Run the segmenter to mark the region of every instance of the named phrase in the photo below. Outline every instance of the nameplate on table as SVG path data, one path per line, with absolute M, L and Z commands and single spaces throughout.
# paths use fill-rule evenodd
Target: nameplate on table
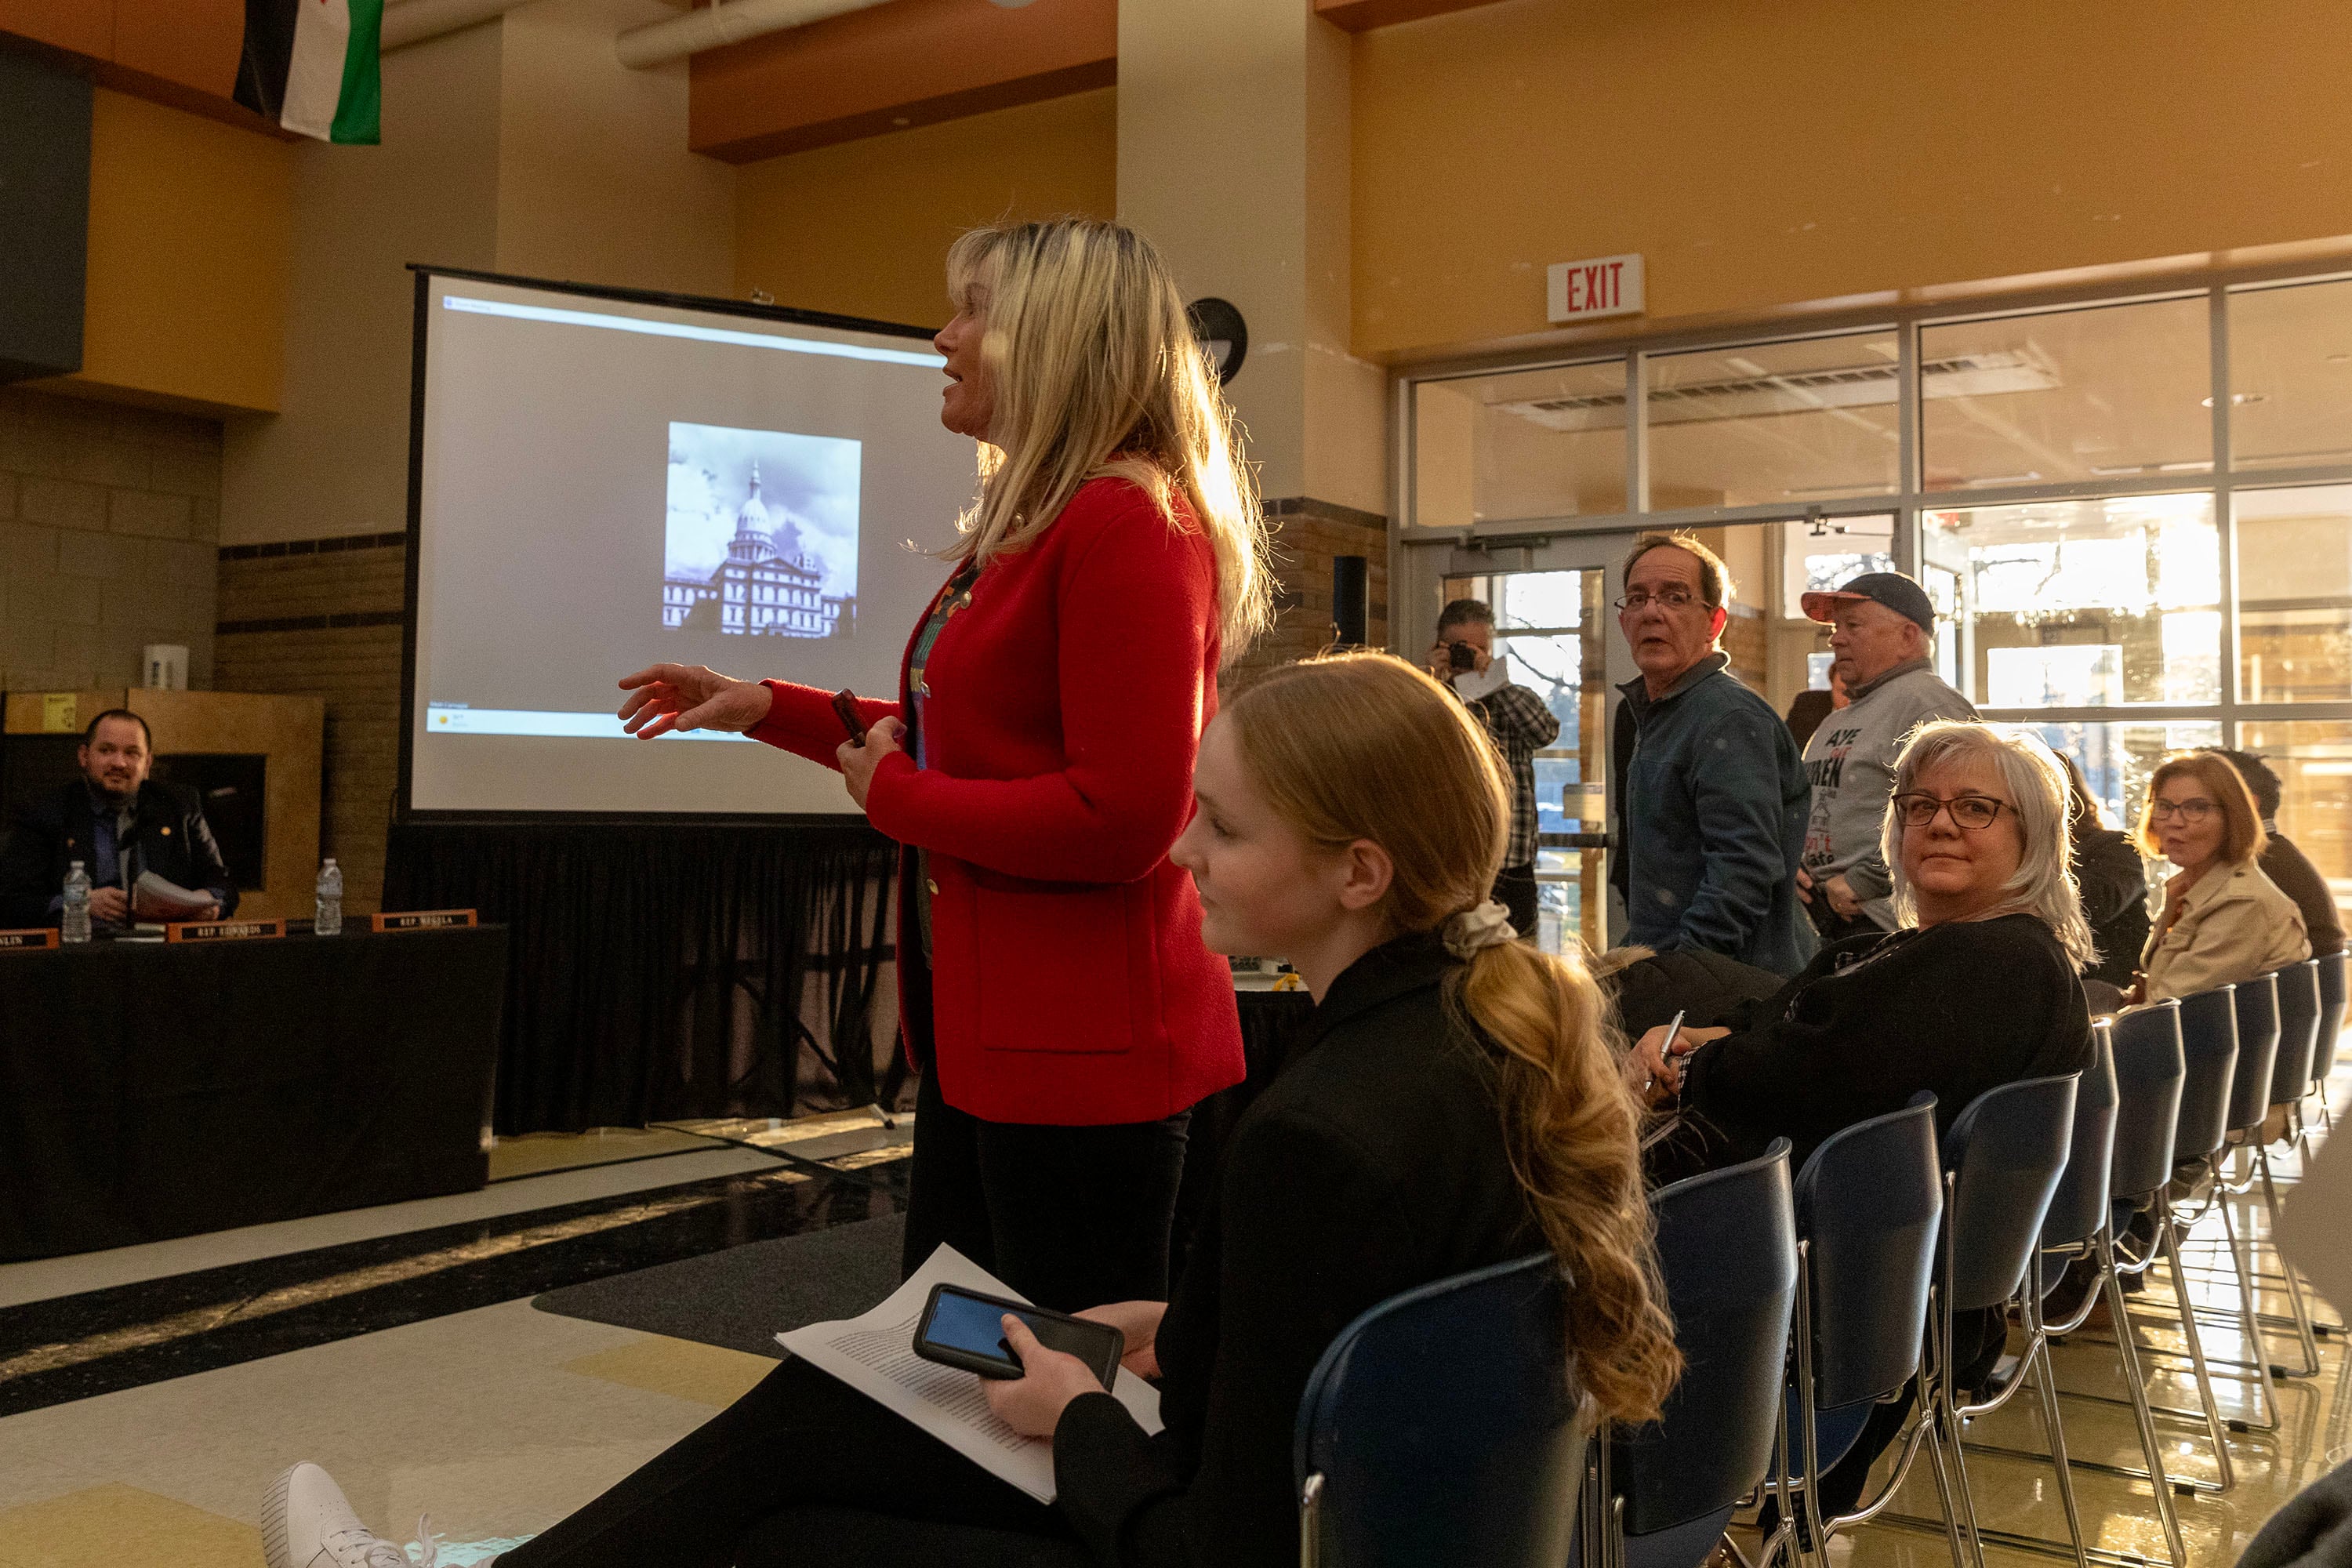
M 368 916 L 372 931 L 378 932 L 451 928 L 471 928 L 478 925 L 477 910 L 469 909 L 373 913 Z
M 176 943 L 282 937 L 285 933 L 285 921 L 277 919 L 170 922 L 163 928 L 166 943 Z
M 0 930 L 0 951 L 48 949 L 58 946 L 59 933 L 56 928 Z

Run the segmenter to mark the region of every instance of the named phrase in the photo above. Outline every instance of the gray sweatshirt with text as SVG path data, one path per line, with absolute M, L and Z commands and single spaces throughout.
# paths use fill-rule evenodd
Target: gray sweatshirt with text
M 1896 667 L 1854 692 L 1848 706 L 1832 712 L 1810 738 L 1804 752 L 1805 773 L 1811 786 L 1811 809 L 1801 862 L 1816 883 L 1843 873 L 1868 918 L 1885 929 L 1895 927 L 1890 879 L 1881 850 L 1882 824 L 1893 786 L 1895 764 L 1905 741 L 1915 728 L 1932 720 L 1977 718 L 1973 705 L 1935 673 L 1930 661 L 1925 658 Z

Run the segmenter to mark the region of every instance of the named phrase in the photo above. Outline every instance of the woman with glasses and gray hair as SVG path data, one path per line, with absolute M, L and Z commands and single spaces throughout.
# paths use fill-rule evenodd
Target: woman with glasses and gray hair
M 2144 847 L 2178 868 L 2165 886 L 2163 910 L 2141 955 L 2139 977 L 2128 998 L 2135 1002 L 2154 1002 L 2252 978 L 2307 959 L 2312 952 L 2301 910 L 2259 867 L 2266 836 L 2246 782 L 2228 760 L 2211 751 L 2199 751 L 2169 757 L 2153 773 L 2138 832 Z
M 1789 1137 L 1797 1166 L 1827 1137 L 1853 1122 L 1901 1109 L 1920 1089 L 1935 1092 L 1939 1132 L 1977 1096 L 2010 1081 L 2081 1071 L 2094 1061 L 2088 1011 L 2077 973 L 2095 952 L 2070 866 L 2067 784 L 2062 765 L 2041 742 L 2023 732 L 1973 721 L 1945 721 L 1919 726 L 1899 752 L 1882 839 L 1899 927 L 1835 941 L 1775 995 L 1733 1013 L 1734 1028 L 1684 1029 L 1668 1050 L 1664 1028 L 1648 1031 L 1625 1060 L 1630 1081 L 1661 1110 L 1679 1100 L 1681 1125 L 1653 1152 L 1652 1179 L 1663 1180 L 1759 1156 L 1774 1137 Z M 1901 1427 L 1907 1401 L 1882 1406 L 1852 1453 L 1825 1477 L 1820 1490 L 1825 1512 L 1849 1512 L 1860 1498 L 1871 1463 Z M 2000 1355 L 2004 1331 L 1997 1311 L 1955 1327 L 1961 1385 L 1979 1384 Z
M 1900 924 L 1895 931 L 1849 937 L 1829 944 L 1780 992 L 1733 1015 L 1734 1027 L 1683 1030 L 1666 1052 L 1663 1028 L 1646 1033 L 1627 1059 L 1629 1076 L 1661 1108 L 1678 1100 L 1684 1129 L 1664 1144 L 1675 1174 L 1751 1158 L 1780 1135 L 1791 1139 L 1798 1164 L 1827 1136 L 1855 1121 L 1899 1109 L 1920 1089 L 1935 1090 L 1942 1126 L 1981 1092 L 2016 1079 L 2074 1071 L 2092 1060 L 2087 1008 L 2076 972 L 2094 952 L 2070 867 L 2067 789 L 2062 765 L 2038 739 L 1974 721 L 1925 723 L 1901 751 L 1882 837 Z

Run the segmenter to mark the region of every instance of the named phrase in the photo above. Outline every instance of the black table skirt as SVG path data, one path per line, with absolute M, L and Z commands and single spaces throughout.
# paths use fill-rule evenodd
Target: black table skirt
M 24 1259 L 110 1247 L 479 1188 L 488 1180 L 484 1141 L 504 984 L 508 936 L 502 926 L 379 935 L 361 932 L 185 945 L 110 943 L 0 954 L 0 1260 Z

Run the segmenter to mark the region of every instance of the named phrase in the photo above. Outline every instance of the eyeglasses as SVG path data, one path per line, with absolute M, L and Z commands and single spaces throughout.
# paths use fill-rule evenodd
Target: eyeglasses
M 2178 802 L 2160 800 L 2150 803 L 2148 812 L 2151 821 L 2165 821 L 2177 816 L 2185 825 L 2200 824 L 2211 816 L 2217 809 L 2216 803 L 2203 798 Z
M 1623 612 L 1638 613 L 1654 603 L 1668 611 L 1680 611 L 1698 601 L 1693 595 L 1680 588 L 1671 588 L 1656 594 L 1635 590 L 1614 601 L 1615 607 Z
M 1927 826 L 1939 813 L 1948 810 L 1956 826 L 1966 831 L 1979 831 L 1990 826 L 2007 804 L 1998 799 L 1976 795 L 1964 795 L 1948 800 L 1922 793 L 1908 793 L 1894 796 L 1892 804 L 1905 828 Z

